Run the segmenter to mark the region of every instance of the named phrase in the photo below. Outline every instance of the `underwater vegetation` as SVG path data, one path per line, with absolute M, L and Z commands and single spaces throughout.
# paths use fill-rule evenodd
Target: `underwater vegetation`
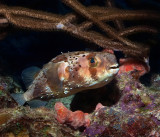
M 48 37 L 47 33 L 57 31 L 54 33 L 65 32 L 61 35 L 70 35 L 85 42 L 87 45 L 83 51 L 75 51 L 61 54 L 57 56 L 53 54 L 48 63 L 46 61 L 47 59 L 45 50 L 37 57 L 41 62 L 41 58 L 45 58 L 42 63 L 44 66 L 36 72 L 31 71 L 35 66 L 24 70 L 21 75 L 13 72 L 20 66 L 24 68 L 18 61 L 14 58 L 9 62 L 7 56 L 9 52 L 7 52 L 5 57 L 2 51 L 6 48 L 0 46 L 0 84 L 0 136 L 5 137 L 160 137 L 160 71 L 154 73 L 149 61 L 151 48 L 159 44 L 158 38 L 154 38 L 159 36 L 159 26 L 160 18 L 159 3 L 155 4 L 155 1 L 149 0 L 145 3 L 154 6 L 150 9 L 145 7 L 143 0 L 144 7 L 137 6 L 135 9 L 130 7 L 140 5 L 140 1 L 129 0 L 128 7 L 126 1 L 120 0 L 115 0 L 115 4 L 112 0 L 104 0 L 100 1 L 92 0 L 55 0 L 59 5 L 63 15 L 57 12 L 53 12 L 53 10 L 35 9 L 29 1 L 27 6 L 15 6 L 4 1 L 0 2 L 0 40 L 5 43 L 5 40 L 12 31 L 36 32 L 41 33 L 48 32 L 42 35 L 44 39 Z M 27 62 L 25 66 L 31 66 L 35 60 L 31 53 L 24 53 L 27 46 L 17 48 L 10 46 L 11 50 L 18 48 L 18 52 L 27 58 L 32 58 L 33 62 L 28 65 Z M 57 41 L 55 35 L 51 38 L 55 41 L 51 51 L 61 47 L 58 43 L 64 40 L 62 36 Z M 145 81 L 141 80 L 148 72 L 150 76 L 150 83 L 146 86 Z M 32 44 L 24 38 L 20 43 Z M 35 55 L 41 48 L 34 46 Z M 45 100 L 47 104 L 41 104 L 39 100 Z M 67 42 L 65 44 L 64 51 L 68 50 Z M 29 36 L 31 40 L 35 41 L 35 37 Z M 32 1 L 38 7 L 39 2 Z M 9 53 L 15 56 L 14 50 Z M 160 58 L 156 57 L 157 65 Z M 13 38 L 10 43 L 16 43 Z M 25 60 L 23 57 L 22 61 L 25 65 Z M 77 48 L 79 46 L 72 44 Z M 156 65 L 157 70 L 160 67 Z M 44 45 L 44 49 L 48 47 Z M 157 51 L 153 52 L 157 55 Z M 29 102 L 32 100 L 33 104 Z

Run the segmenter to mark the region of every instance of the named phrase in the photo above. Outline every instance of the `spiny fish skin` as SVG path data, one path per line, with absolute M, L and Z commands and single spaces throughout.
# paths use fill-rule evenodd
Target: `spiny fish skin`
M 25 92 L 23 96 L 26 101 L 29 101 L 36 98 L 46 99 L 51 98 L 60 98 L 68 96 L 87 89 L 92 89 L 101 87 L 105 85 L 112 80 L 119 70 L 115 55 L 110 53 L 104 52 L 96 52 L 81 51 L 77 52 L 72 52 L 61 54 L 54 58 L 42 68 L 35 78 L 33 82 L 29 87 L 27 91 Z

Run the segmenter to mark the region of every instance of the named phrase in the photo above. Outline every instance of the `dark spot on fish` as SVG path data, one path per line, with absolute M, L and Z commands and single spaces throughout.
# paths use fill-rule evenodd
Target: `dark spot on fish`
M 82 55 L 82 57 L 85 57 L 85 55 Z
M 78 71 L 80 67 L 78 66 L 74 68 L 73 69 L 69 76 L 69 81 L 71 82 L 75 81 L 73 82 L 76 83 L 76 84 L 73 84 L 72 87 L 76 86 L 77 83 L 78 84 L 86 84 L 84 82 L 84 78 L 79 75 L 78 72 Z
M 79 66 L 80 67 L 81 67 L 80 63 Z
M 79 58 L 74 58 L 77 60 Z

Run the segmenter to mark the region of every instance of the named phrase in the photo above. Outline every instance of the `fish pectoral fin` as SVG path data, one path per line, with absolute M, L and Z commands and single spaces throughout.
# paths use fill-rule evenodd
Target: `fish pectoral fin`
M 34 66 L 24 69 L 21 75 L 23 81 L 27 89 L 30 85 L 31 85 L 35 77 L 36 77 L 40 70 L 41 69 L 35 66 Z
M 16 102 L 20 105 L 21 105 L 21 106 L 25 104 L 26 101 L 23 95 L 24 94 L 18 93 L 12 93 L 11 95 Z

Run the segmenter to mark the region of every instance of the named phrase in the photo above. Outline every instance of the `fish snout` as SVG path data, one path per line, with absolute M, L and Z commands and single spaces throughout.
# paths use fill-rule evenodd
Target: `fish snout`
M 118 64 L 114 64 L 109 67 L 109 69 L 110 73 L 115 74 L 117 74 L 119 70 L 119 64 L 117 63 Z

